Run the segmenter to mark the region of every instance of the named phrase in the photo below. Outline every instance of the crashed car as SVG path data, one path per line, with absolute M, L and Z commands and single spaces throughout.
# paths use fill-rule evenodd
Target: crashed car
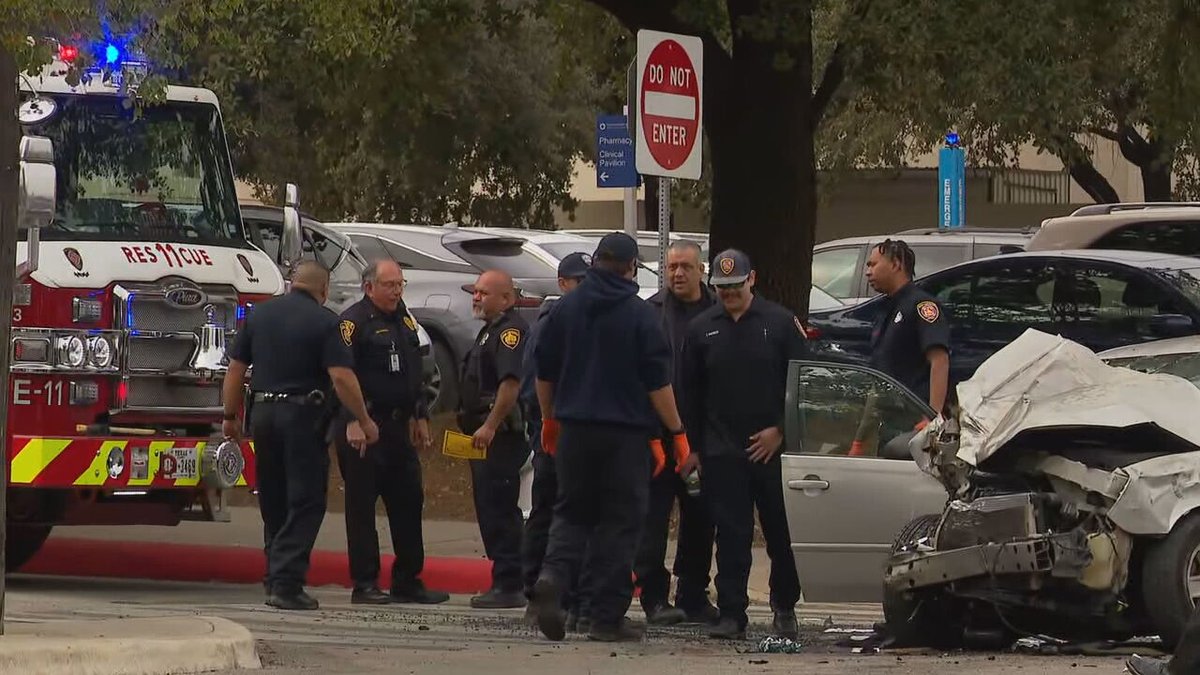
M 1200 593 L 1200 389 L 1193 381 L 1170 373 L 1172 363 L 1190 374 L 1200 361 L 1197 353 L 1106 355 L 1109 362 L 1070 340 L 1030 330 L 986 361 L 973 377 L 957 386 L 958 404 L 951 419 L 938 418 L 918 432 L 894 434 L 890 442 L 906 444 L 918 466 L 941 483 L 949 498 L 942 512 L 914 518 L 895 540 L 884 574 L 884 614 L 889 631 L 906 643 L 960 643 L 974 635 L 1048 635 L 1057 637 L 1118 639 L 1157 633 L 1169 648 L 1175 645 Z

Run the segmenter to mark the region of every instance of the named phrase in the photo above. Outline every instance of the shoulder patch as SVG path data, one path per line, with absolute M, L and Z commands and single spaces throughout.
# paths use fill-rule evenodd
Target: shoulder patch
M 940 316 L 940 310 L 937 304 L 931 301 L 923 301 L 917 304 L 916 309 L 918 316 L 928 323 L 932 323 L 938 320 Z
M 411 330 L 415 332 L 417 329 L 415 323 L 411 317 L 405 316 L 404 321 L 405 325 Z
M 353 321 L 347 320 L 341 320 L 339 327 L 341 336 L 344 343 L 348 346 L 352 346 L 352 337 L 356 327 Z
M 520 342 L 522 335 L 520 330 L 516 328 L 508 328 L 501 332 L 500 337 L 501 344 L 510 349 L 514 349 Z

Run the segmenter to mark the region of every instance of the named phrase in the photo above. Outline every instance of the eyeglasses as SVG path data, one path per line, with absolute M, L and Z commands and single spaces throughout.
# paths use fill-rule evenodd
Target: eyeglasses
M 374 282 L 387 290 L 393 290 L 402 289 L 407 286 L 408 280 L 404 280 L 399 282 L 394 281 L 382 282 Z

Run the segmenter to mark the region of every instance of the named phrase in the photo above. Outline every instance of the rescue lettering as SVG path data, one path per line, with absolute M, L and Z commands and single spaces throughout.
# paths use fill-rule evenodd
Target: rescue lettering
M 652 126 L 652 138 L 655 143 L 681 147 L 688 145 L 687 136 L 687 129 L 680 125 L 665 124 L 656 121 Z
M 179 246 L 158 243 L 151 246 L 122 246 L 121 250 L 129 263 L 142 264 L 159 263 L 160 257 L 171 267 L 200 266 L 213 266 L 213 262 L 207 250 L 196 247 Z

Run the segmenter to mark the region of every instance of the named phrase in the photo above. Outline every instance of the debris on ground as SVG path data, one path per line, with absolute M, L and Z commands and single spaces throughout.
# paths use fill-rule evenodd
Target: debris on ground
M 753 653 L 801 653 L 806 648 L 803 643 L 786 638 L 769 636 L 762 639 L 751 651 Z

